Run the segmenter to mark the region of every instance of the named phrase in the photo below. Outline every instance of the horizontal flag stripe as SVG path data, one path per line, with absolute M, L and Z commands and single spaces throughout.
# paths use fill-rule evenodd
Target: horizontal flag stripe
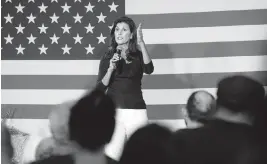
M 69 100 L 78 99 L 84 95 L 88 90 L 31 90 L 1 89 L 1 96 L 2 104 L 31 104 L 35 105 L 40 104 L 58 104 Z M 214 95 L 215 95 L 217 88 L 195 88 L 193 89 L 143 89 L 143 95 L 144 99 L 147 105 L 152 105 L 175 104 L 185 104 L 188 98 L 192 92 L 199 90 L 205 90 L 209 92 Z
M 190 74 L 167 74 L 147 76 L 143 76 L 142 87 L 144 89 L 172 89 L 195 88 L 201 88 L 216 87 L 217 82 L 222 78 L 232 75 L 237 74 L 245 75 L 254 79 L 260 82 L 264 85 L 267 85 L 267 71 L 258 71 L 254 72 L 245 72 L 223 73 L 212 73 Z M 2 89 L 84 89 L 91 88 L 95 87 L 97 79 L 97 75 L 36 75 L 2 75 L 1 77 L 2 81 L 1 85 Z
M 34 135 L 43 136 L 47 137 L 47 134 L 50 134 L 49 130 L 49 120 L 47 119 L 6 119 L 6 124 L 8 127 L 12 127 L 21 132 L 28 134 Z
M 147 45 L 147 49 L 150 55 L 153 59 L 157 59 L 180 58 L 188 58 L 211 57 L 216 57 L 239 56 L 248 56 L 267 55 L 267 50 L 266 46 L 267 44 L 267 40 L 260 40 L 256 41 L 250 41 L 228 42 L 219 42 L 199 43 L 195 43 L 173 44 L 151 44 Z
M 196 0 L 144 0 L 146 1 L 140 0 L 126 0 L 125 3 L 125 11 L 126 15 L 150 14 L 167 13 L 179 13 L 198 12 L 221 11 L 240 10 L 261 9 L 265 9 L 267 8 L 267 4 L 266 0 L 234 0 L 236 1 L 228 0 L 200 0 L 202 1 Z
M 260 25 L 228 26 L 206 27 L 199 27 L 181 28 L 177 28 L 155 29 L 143 29 L 144 41 L 148 44 L 163 44 L 186 43 L 190 43 L 213 42 L 218 42 L 241 41 L 264 40 L 266 40 L 267 25 L 266 24 Z M 160 37 L 154 37 L 158 35 Z
M 11 90 L 2 89 L 1 92 L 2 95 L 1 100 L 2 100 L 2 104 L 31 104 L 35 105 L 40 104 L 58 104 L 63 102 L 66 101 L 74 99 L 78 99 L 83 96 L 86 92 L 86 90 L 23 90 L 9 89 Z M 156 89 L 154 90 L 143 90 L 143 95 L 145 100 L 148 105 L 169 104 L 185 104 L 186 101 L 189 96 L 192 92 L 193 91 L 198 89 Z M 215 93 L 215 88 L 210 88 L 205 90 L 211 91 L 211 93 Z M 166 98 L 166 95 L 168 95 L 168 98 Z
M 127 15 L 131 17 L 138 25 L 141 21 L 143 24 L 142 28 L 147 29 L 172 28 L 195 27 L 201 27 L 224 26 L 247 25 L 267 24 L 267 9 L 263 9 L 261 10 L 253 10 L 231 11 L 208 12 L 198 13 L 181 13 L 159 14 L 155 14 L 133 15 Z
M 46 127 L 49 127 L 49 120 L 47 119 L 7 119 L 7 122 L 8 126 L 12 126 L 16 128 L 18 130 L 27 134 L 31 134 L 36 135 L 43 136 L 47 134 L 49 134 L 49 128 Z M 183 119 L 165 119 L 163 120 L 149 120 L 150 123 L 154 123 L 162 125 L 167 127 L 171 129 L 172 130 L 178 130 L 178 129 L 186 127 L 185 122 Z
M 186 128 L 186 124 L 184 119 L 177 119 L 169 120 L 165 119 L 163 120 L 149 120 L 149 123 L 153 123 L 161 125 L 171 129 L 171 130 L 175 132 L 176 131 L 180 129 Z
M 17 104 L 13 104 L 15 105 L 10 104 L 12 105 L 1 105 L 1 118 L 6 118 L 27 119 L 47 119 L 51 111 L 51 110 L 55 109 L 56 105 L 41 105 Z M 184 105 L 177 104 L 179 105 L 147 105 L 148 118 L 151 120 L 164 119 L 183 119 L 183 114 L 182 116 L 181 110 Z M 11 115 L 7 114 L 11 112 L 14 111 L 14 116 L 9 116 Z
M 199 73 L 208 73 L 231 72 L 237 72 L 260 71 L 267 71 L 267 55 L 262 56 L 249 56 L 227 57 L 201 58 L 185 58 L 163 59 L 154 59 L 153 62 L 155 68 L 153 74 L 176 74 Z M 2 67 L 2 75 L 97 75 L 99 66 L 99 60 L 86 60 L 88 61 L 80 60 L 54 60 L 50 61 L 46 60 L 31 60 L 27 61 L 9 60 L 1 61 Z

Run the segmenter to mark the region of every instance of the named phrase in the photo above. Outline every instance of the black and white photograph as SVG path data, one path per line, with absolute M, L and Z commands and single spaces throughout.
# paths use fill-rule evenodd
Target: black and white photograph
M 6 164 L 175 164 L 267 164 L 267 0 L 1 0 L 1 163 Z

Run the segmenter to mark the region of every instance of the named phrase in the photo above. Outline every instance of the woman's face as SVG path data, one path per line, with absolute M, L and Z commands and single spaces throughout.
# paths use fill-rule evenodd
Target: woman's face
M 132 34 L 131 32 L 128 24 L 123 22 L 120 22 L 119 24 L 118 22 L 115 28 L 114 35 L 115 33 L 115 40 L 118 45 L 128 44 L 129 40 L 132 38 Z

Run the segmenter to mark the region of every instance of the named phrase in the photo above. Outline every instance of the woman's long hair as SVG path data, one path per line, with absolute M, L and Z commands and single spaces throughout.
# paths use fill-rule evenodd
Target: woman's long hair
M 116 49 L 118 45 L 115 39 L 115 33 L 114 35 L 115 29 L 118 23 L 124 22 L 124 23 L 128 24 L 129 28 L 130 28 L 130 32 L 133 34 L 131 39 L 129 41 L 129 45 L 127 55 L 127 60 L 132 60 L 136 57 L 132 55 L 137 53 L 136 52 L 138 51 L 137 44 L 137 37 L 136 30 L 137 30 L 136 26 L 134 22 L 131 18 L 124 16 L 123 16 L 114 21 L 113 26 L 111 30 L 110 36 L 111 38 L 109 48 L 110 56 L 111 54 L 113 55 L 116 51 Z

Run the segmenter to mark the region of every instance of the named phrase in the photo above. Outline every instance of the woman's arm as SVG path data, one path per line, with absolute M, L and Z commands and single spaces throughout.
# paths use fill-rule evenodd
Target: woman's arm
M 107 85 L 108 86 L 113 72 L 116 68 L 116 63 L 119 59 L 119 58 L 118 54 L 115 54 L 110 61 L 104 58 L 100 61 L 99 70 L 98 76 L 96 89 L 99 89 L 104 91 L 107 89 Z
M 104 86 L 107 87 L 110 81 L 111 75 L 112 77 L 113 70 L 109 68 L 108 69 L 106 72 L 105 76 L 103 77 L 101 81 Z
M 142 57 L 144 66 L 144 71 L 146 74 L 150 74 L 153 73 L 154 69 L 153 63 L 150 57 L 146 48 L 146 46 L 143 40 L 142 28 L 142 24 L 140 23 L 137 29 L 137 41 L 140 47 L 142 53 Z
M 108 70 L 108 60 L 104 58 L 102 58 L 99 65 L 98 77 L 97 82 L 96 89 L 98 89 L 104 91 L 105 91 L 109 82 L 110 81 L 106 81 L 106 79 L 103 84 L 102 80 L 103 80 L 105 76 L 108 76 L 105 74 L 109 74 L 107 70 Z
M 145 41 L 143 41 L 139 43 L 140 48 L 142 53 L 143 59 L 144 64 L 149 64 L 151 61 L 152 63 L 152 61 L 147 51 L 146 46 L 144 42 Z

